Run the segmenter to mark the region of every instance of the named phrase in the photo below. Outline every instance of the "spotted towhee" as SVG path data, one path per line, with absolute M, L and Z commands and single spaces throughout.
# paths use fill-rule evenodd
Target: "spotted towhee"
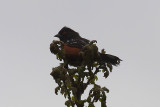
M 85 46 L 90 43 L 90 41 L 86 39 L 81 37 L 78 33 L 71 29 L 67 27 L 63 27 L 58 33 L 58 34 L 54 36 L 57 37 L 61 40 L 60 41 L 64 42 L 64 48 L 65 58 L 68 60 L 70 65 L 77 65 L 76 63 L 80 64 L 81 63 L 83 59 L 81 57 L 79 53 L 80 53 L 80 52 L 83 48 Z M 104 62 L 109 63 L 116 66 L 117 65 L 120 63 L 121 59 L 116 56 L 115 56 L 108 54 L 103 54 L 99 52 L 98 55 L 99 53 L 100 59 Z

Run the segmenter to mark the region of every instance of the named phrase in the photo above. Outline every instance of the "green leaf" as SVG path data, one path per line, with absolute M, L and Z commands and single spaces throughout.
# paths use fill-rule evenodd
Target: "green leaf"
M 97 82 L 98 78 L 98 77 L 96 76 L 94 77 Z
M 65 83 L 67 87 L 71 87 L 71 83 L 70 83 L 69 79 L 65 81 Z
M 103 74 L 105 71 L 105 69 L 102 69 Z
M 109 93 L 109 89 L 105 87 L 101 88 L 108 93 Z
M 59 92 L 60 88 L 59 86 L 55 88 L 55 94 L 58 95 L 58 90 Z
M 91 84 L 95 84 L 95 80 L 93 78 L 90 82 Z
M 100 97 L 99 99 L 100 103 L 102 100 Z
M 75 101 L 75 97 L 73 95 L 72 97 L 72 101 Z
M 91 96 L 89 95 L 87 99 L 88 104 L 90 101 L 91 103 Z
M 63 87 L 65 86 L 61 87 L 61 91 L 60 91 L 62 95 L 63 95 L 65 91 L 65 87 Z
M 98 79 L 98 78 L 95 74 L 94 78 L 90 81 L 91 84 L 95 84 L 95 81 L 99 80 Z
M 90 103 L 88 107 L 95 107 L 94 104 Z
M 112 68 L 113 68 L 111 64 L 107 64 L 108 68 L 109 66 L 110 72 L 112 72 Z
M 56 53 L 56 58 L 59 59 L 59 55 L 57 54 Z
M 74 75 L 73 78 L 75 78 L 77 80 L 78 79 L 78 75 Z
M 67 92 L 65 92 L 64 95 L 65 99 L 67 96 Z
M 107 70 L 104 74 L 104 76 L 106 79 L 109 75 L 109 72 Z
M 71 104 L 69 100 L 68 99 L 65 103 L 66 106 L 69 107 L 71 106 Z

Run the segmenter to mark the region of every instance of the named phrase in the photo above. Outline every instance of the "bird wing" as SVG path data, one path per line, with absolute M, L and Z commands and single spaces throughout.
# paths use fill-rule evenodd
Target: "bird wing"
M 71 47 L 82 49 L 85 45 L 89 44 L 89 40 L 82 38 L 75 38 L 77 39 L 73 39 L 67 40 L 67 45 Z

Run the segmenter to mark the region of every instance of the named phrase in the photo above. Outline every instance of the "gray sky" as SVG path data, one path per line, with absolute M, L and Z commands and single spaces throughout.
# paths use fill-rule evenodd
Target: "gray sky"
M 54 55 L 50 53 L 49 46 L 53 39 L 58 39 L 53 37 L 63 26 L 67 26 L 79 32 L 81 36 L 93 40 L 97 40 L 98 42 L 99 49 L 105 48 L 107 53 L 119 56 L 123 61 L 120 66 L 114 67 L 113 71 L 107 79 L 100 77 L 98 83 L 110 89 L 108 96 L 107 103 L 108 107 L 160 107 L 159 99 L 160 101 L 160 77 L 159 79 L 160 73 L 159 65 L 160 57 L 160 42 L 159 44 L 160 36 L 160 0 L 80 0 L 0 0 L 0 59 L 0 107 L 64 107 L 65 100 L 62 95 L 55 95 L 54 88 L 57 86 L 50 75 L 51 69 L 59 64 Z M 100 106 L 98 102 L 97 107 Z

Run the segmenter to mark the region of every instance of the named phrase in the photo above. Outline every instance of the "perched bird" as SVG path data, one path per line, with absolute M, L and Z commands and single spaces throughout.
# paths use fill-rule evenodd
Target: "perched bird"
M 81 63 L 83 59 L 82 58 L 79 53 L 80 53 L 80 52 L 83 48 L 85 46 L 90 43 L 90 41 L 86 39 L 81 37 L 78 32 L 75 31 L 70 28 L 66 27 L 63 27 L 58 33 L 58 34 L 54 36 L 57 37 L 61 40 L 60 41 L 64 42 L 64 50 L 65 56 L 68 61 L 69 64 L 72 65 L 77 65 L 76 63 L 80 64 L 80 61 Z M 108 54 L 103 54 L 99 52 L 98 55 L 99 53 L 100 58 L 102 61 L 116 66 L 117 65 L 120 63 L 121 59 L 116 56 Z

